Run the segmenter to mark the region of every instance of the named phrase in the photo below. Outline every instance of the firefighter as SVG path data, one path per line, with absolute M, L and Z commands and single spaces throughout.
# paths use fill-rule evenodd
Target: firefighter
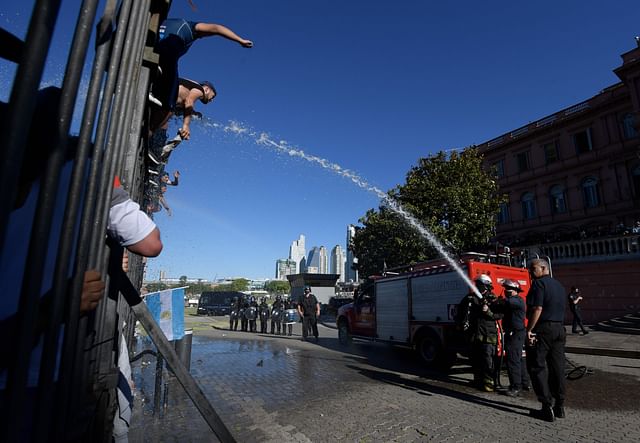
M 506 298 L 504 305 L 505 308 L 503 321 L 502 322 L 505 334 L 504 347 L 507 357 L 507 369 L 509 380 L 509 389 L 504 393 L 509 396 L 514 397 L 519 396 L 521 389 L 530 390 L 530 381 L 522 353 L 524 347 L 525 337 L 525 304 L 523 299 L 518 295 L 522 290 L 518 282 L 510 279 L 505 279 L 502 284 Z
M 267 329 L 268 322 L 270 315 L 270 309 L 266 301 L 266 297 L 262 297 L 261 302 L 259 306 L 260 330 L 262 334 L 267 334 Z
M 498 339 L 497 320 L 502 317 L 497 306 L 497 298 L 493 291 L 493 281 L 487 274 L 479 274 L 474 281 L 480 296 L 473 291 L 463 299 L 459 308 L 463 321 L 462 327 L 471 346 L 471 360 L 474 376 L 473 385 L 486 392 L 493 392 L 495 388 L 494 371 L 495 366 L 494 361 Z M 492 309 L 496 309 L 496 314 Z

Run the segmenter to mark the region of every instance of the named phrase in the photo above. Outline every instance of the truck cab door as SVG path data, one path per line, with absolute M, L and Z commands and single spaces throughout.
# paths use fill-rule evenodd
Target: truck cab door
M 376 317 L 375 312 L 375 299 L 373 287 L 372 285 L 371 287 L 364 291 L 359 293 L 354 303 L 354 321 L 352 325 L 353 332 L 355 335 L 359 335 L 371 337 L 375 336 L 376 325 L 375 321 Z

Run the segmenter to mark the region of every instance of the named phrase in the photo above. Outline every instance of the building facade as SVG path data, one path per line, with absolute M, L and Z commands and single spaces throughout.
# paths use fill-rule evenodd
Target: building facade
M 305 243 L 305 236 L 301 234 L 297 240 L 293 241 L 290 247 L 289 254 L 289 259 L 296 262 L 296 273 L 302 272 L 301 265 L 301 261 L 305 258 L 306 254 Z
M 640 277 L 625 274 L 625 280 L 615 282 L 612 277 L 631 265 L 638 269 L 640 254 L 638 235 L 640 228 L 640 188 L 640 46 L 622 55 L 622 65 L 614 70 L 621 81 L 604 89 L 593 97 L 495 138 L 477 147 L 484 156 L 486 166 L 495 172 L 501 192 L 508 198 L 500 209 L 496 232 L 496 243 L 525 251 L 530 256 L 538 255 L 550 257 L 556 275 L 568 286 L 580 285 L 585 298 L 585 316 L 591 321 L 606 319 L 621 313 L 640 309 L 638 293 Z
M 345 278 L 346 282 L 358 282 L 358 271 L 353 266 L 357 263 L 357 259 L 354 255 L 351 245 L 355 236 L 355 225 L 349 225 L 347 230 L 346 247 L 346 255 Z
M 331 252 L 331 257 L 330 264 L 331 268 L 330 272 L 333 274 L 336 274 L 340 276 L 338 282 L 345 282 L 345 255 L 343 250 L 340 245 L 336 245 Z
M 276 269 L 275 278 L 278 280 L 286 280 L 286 275 L 296 274 L 297 272 L 298 263 L 294 260 L 288 259 L 278 259 L 276 262 Z

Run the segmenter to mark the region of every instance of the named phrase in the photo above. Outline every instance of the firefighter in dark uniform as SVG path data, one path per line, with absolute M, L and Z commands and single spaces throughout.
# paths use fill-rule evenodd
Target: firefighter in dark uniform
M 550 265 L 545 259 L 533 259 L 529 265 L 529 271 L 533 280 L 531 288 L 527 296 L 527 364 L 533 387 L 538 399 L 542 405 L 541 410 L 531 410 L 531 415 L 536 418 L 551 422 L 558 418 L 565 418 L 564 402 L 565 398 L 565 352 L 566 334 L 564 326 L 564 316 L 567 300 L 563 286 L 550 276 Z
M 496 354 L 496 348 L 498 341 L 498 332 L 496 321 L 502 317 L 496 305 L 497 298 L 493 291 L 492 280 L 487 274 L 480 274 L 474 281 L 481 297 L 473 291 L 463 299 L 459 306 L 459 310 L 462 314 L 463 319 L 463 329 L 471 346 L 471 360 L 474 376 L 473 385 L 486 392 L 493 392 L 495 388 L 494 375 L 494 358 Z
M 317 320 L 320 314 L 320 305 L 316 297 L 311 292 L 311 287 L 305 287 L 303 296 L 298 305 L 298 312 L 302 318 L 303 322 L 302 329 L 302 340 L 306 341 L 308 334 L 311 329 L 317 343 L 318 341 L 318 333 Z
M 262 297 L 259 307 L 260 326 L 260 330 L 262 334 L 266 334 L 267 332 L 268 321 L 270 316 L 270 309 L 266 301 L 266 297 Z
M 504 316 L 502 324 L 505 335 L 504 346 L 507 356 L 507 369 L 509 380 L 509 389 L 504 393 L 509 396 L 514 397 L 519 396 L 522 389 L 530 390 L 530 382 L 525 362 L 522 356 L 522 352 L 524 347 L 526 333 L 525 326 L 525 301 L 518 295 L 522 290 L 518 282 L 506 278 L 502 283 L 505 293 L 506 299 L 504 302 Z
M 282 319 L 284 307 L 281 295 L 276 295 L 276 297 L 272 307 L 271 316 L 271 334 L 276 334 L 280 335 L 281 331 Z

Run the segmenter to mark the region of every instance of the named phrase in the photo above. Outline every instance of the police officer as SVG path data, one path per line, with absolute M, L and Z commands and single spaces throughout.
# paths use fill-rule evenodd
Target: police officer
M 565 398 L 565 349 L 566 335 L 563 322 L 567 299 L 562 285 L 550 276 L 550 265 L 545 259 L 533 259 L 529 266 L 529 271 L 533 279 L 532 285 L 527 297 L 527 364 L 535 393 L 542 406 L 540 410 L 531 410 L 531 416 L 553 423 L 556 417 L 565 418 L 564 402 Z
M 311 292 L 311 288 L 307 286 L 304 290 L 304 295 L 298 305 L 298 312 L 303 320 L 302 340 L 306 341 L 310 328 L 312 331 L 316 342 L 318 342 L 318 335 L 317 319 L 320 314 L 320 305 L 316 297 Z
M 237 330 L 239 317 L 240 317 L 240 301 L 237 297 L 233 297 L 230 308 L 230 330 Z
M 267 329 L 268 322 L 270 315 L 270 309 L 266 301 L 266 297 L 262 297 L 259 307 L 260 326 L 260 330 L 262 334 L 267 334 Z
M 569 294 L 568 295 L 568 304 L 573 316 L 572 327 L 572 333 L 575 334 L 578 332 L 577 328 L 580 327 L 584 336 L 590 332 L 585 329 L 582 320 L 580 303 L 583 299 L 578 288 L 573 285 Z
M 284 317 L 282 321 L 283 322 L 282 327 L 282 331 L 283 335 L 292 336 L 292 331 L 295 319 Z M 284 305 L 284 312 L 297 308 L 297 304 L 293 301 L 291 297 L 289 299 L 285 300 Z
M 249 307 L 249 302 L 247 298 L 242 296 L 241 303 L 240 317 L 241 321 L 241 329 L 244 333 L 248 331 L 248 324 L 247 311 Z
M 474 281 L 480 296 L 473 291 L 465 297 L 459 305 L 465 319 L 463 328 L 471 345 L 471 360 L 474 376 L 473 385 L 486 392 L 493 392 L 495 388 L 494 373 L 494 358 L 498 341 L 498 332 L 496 321 L 501 318 L 502 314 L 492 311 L 496 306 L 497 297 L 493 292 L 492 280 L 487 274 L 479 274 Z
M 248 307 L 245 311 L 245 316 L 247 317 L 249 324 L 249 332 L 257 332 L 257 320 L 259 308 L 258 310 L 258 304 L 254 296 L 250 296 Z
M 277 328 L 277 334 L 280 335 L 281 333 L 282 318 L 284 306 L 282 300 L 282 296 L 278 294 L 276 297 L 272 307 L 271 316 L 271 334 L 276 334 L 276 326 Z
M 507 369 L 509 380 L 509 389 L 504 393 L 509 396 L 514 397 L 519 396 L 521 389 L 530 389 L 530 383 L 528 373 L 522 355 L 525 339 L 525 302 L 519 295 L 522 290 L 518 282 L 510 279 L 505 279 L 502 284 L 506 298 L 504 305 L 504 317 L 502 323 L 505 335 L 504 347 L 507 355 Z

